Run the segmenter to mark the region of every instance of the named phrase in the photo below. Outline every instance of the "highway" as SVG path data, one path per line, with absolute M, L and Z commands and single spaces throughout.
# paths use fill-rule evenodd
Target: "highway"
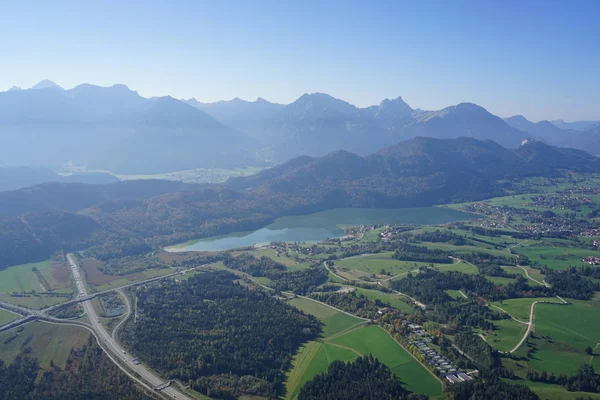
M 167 380 L 140 364 L 135 364 L 130 361 L 135 357 L 127 353 L 125 349 L 107 332 L 103 325 L 99 323 L 99 319 L 91 301 L 87 300 L 81 302 L 82 305 L 89 318 L 91 326 L 96 336 L 101 347 L 108 353 L 114 357 L 110 359 L 117 358 L 123 362 L 120 368 L 124 364 L 128 370 L 134 372 L 149 386 L 154 388 L 164 384 Z M 77 261 L 73 255 L 69 254 L 67 257 L 72 275 L 75 281 L 80 297 L 84 298 L 88 297 L 86 286 L 82 278 Z M 171 386 L 161 389 L 160 394 L 173 398 L 188 400 L 193 400 L 193 399 Z M 128 313 L 124 318 L 128 318 Z M 130 307 L 127 311 L 131 312 Z

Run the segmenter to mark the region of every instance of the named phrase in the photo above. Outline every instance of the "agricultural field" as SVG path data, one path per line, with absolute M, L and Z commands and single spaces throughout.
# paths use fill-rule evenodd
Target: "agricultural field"
M 20 318 L 20 315 L 14 313 L 3 309 L 0 309 L 0 326 L 7 324 L 11 322 Z
M 42 322 L 32 322 L 22 326 L 0 333 L 0 359 L 6 363 L 10 363 L 20 354 L 26 352 L 30 356 L 38 359 L 42 368 L 46 369 L 50 368 L 51 361 L 60 368 L 64 368 L 70 352 L 73 347 L 80 347 L 86 343 L 90 334 L 86 329 L 74 326 L 53 324 Z
M 594 303 L 573 300 L 572 304 L 560 306 L 545 304 L 537 304 L 535 315 L 535 337 L 528 340 L 529 344 L 518 352 L 519 356 L 528 349 L 533 353 L 526 365 L 537 370 L 569 375 L 573 375 L 582 364 L 589 363 L 597 369 L 600 368 L 600 360 L 598 355 L 591 356 L 585 353 L 585 348 L 589 346 L 594 349 L 600 343 L 600 305 Z
M 478 274 L 478 268 L 472 264 L 464 262 L 456 262 L 452 264 L 435 264 L 435 269 L 442 272 L 449 271 L 456 271 L 461 272 L 467 274 Z
M 72 283 L 69 270 L 65 264 L 51 260 L 47 260 L 41 262 L 12 266 L 0 271 L 0 300 L 27 307 L 39 309 L 66 301 L 71 298 L 73 291 Z
M 515 298 L 492 302 L 490 304 L 501 308 L 507 312 L 513 317 L 528 323 L 531 306 L 532 303 L 536 301 L 546 301 L 556 303 L 561 303 L 560 300 L 554 297 L 545 297 L 543 298 Z M 539 303 L 536 307 L 536 313 L 538 309 L 540 305 Z
M 523 246 L 515 249 L 516 253 L 524 255 L 528 257 L 530 262 L 534 262 L 540 265 L 544 265 L 552 269 L 563 269 L 569 266 L 582 266 L 586 265 L 580 260 L 584 257 L 589 256 L 600 256 L 597 250 L 568 247 L 532 246 Z
M 529 387 L 543 400 L 566 400 L 589 399 L 600 399 L 600 394 L 587 392 L 570 392 L 560 385 L 555 385 L 538 382 L 525 381 L 514 381 L 515 384 L 521 384 Z
M 392 258 L 392 252 L 382 252 L 382 253 L 351 257 L 335 261 L 335 267 L 338 274 L 343 277 L 350 280 L 357 279 L 363 279 L 374 275 L 381 280 L 400 275 L 406 275 L 410 271 L 418 269 L 417 263 L 396 260 Z M 387 274 L 381 275 L 382 269 Z
M 384 303 L 390 304 L 392 307 L 406 313 L 410 313 L 414 311 L 413 307 L 408 304 L 402 300 L 402 296 L 392 293 L 385 293 L 376 289 L 372 289 L 356 288 L 356 293 L 362 295 L 371 300 L 374 301 L 378 299 Z
M 48 292 L 73 293 L 68 267 L 66 265 L 50 260 L 42 261 L 42 262 L 12 266 L 0 271 L 0 293 L 27 292 Z
M 538 283 L 544 281 L 544 275 L 540 271 L 533 268 L 528 267 L 524 267 L 529 275 L 529 278 L 523 269 L 518 267 L 502 266 L 504 267 L 500 267 L 505 271 L 510 274 L 521 275 L 523 278 L 528 279 L 528 284 L 532 286 L 539 286 L 542 284 Z M 534 280 L 531 279 L 536 279 Z
M 167 268 L 162 268 L 150 269 L 135 273 L 126 275 L 111 275 L 105 274 L 98 268 L 101 264 L 98 260 L 92 259 L 84 259 L 79 262 L 82 268 L 89 288 L 92 292 L 97 292 L 119 287 L 131 283 L 141 280 L 166 275 L 174 272 L 174 270 Z
M 502 352 L 508 352 L 514 348 L 519 342 L 527 330 L 527 325 L 518 322 L 511 319 L 505 319 L 498 321 L 492 321 L 497 330 L 491 331 L 482 331 L 481 333 L 486 339 L 489 344 L 496 349 Z
M 318 303 L 308 304 L 309 300 L 297 298 L 289 302 L 304 311 L 318 317 L 325 325 L 323 339 L 306 344 L 295 356 L 292 369 L 288 374 L 286 385 L 286 399 L 295 399 L 302 385 L 316 375 L 326 371 L 329 364 L 335 360 L 349 361 L 361 355 L 372 354 L 387 365 L 410 390 L 419 393 L 425 393 L 433 397 L 441 396 L 441 383 L 435 378 L 383 330 L 378 326 L 365 326 L 360 324 L 360 320 L 346 315 Z
M 287 302 L 306 313 L 313 315 L 323 322 L 323 337 L 328 337 L 347 329 L 362 322 L 360 319 L 354 317 L 340 312 L 332 308 L 317 302 L 303 298 L 295 298 Z

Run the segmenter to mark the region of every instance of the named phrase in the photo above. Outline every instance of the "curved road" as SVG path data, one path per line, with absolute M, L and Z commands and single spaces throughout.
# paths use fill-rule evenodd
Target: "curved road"
M 91 326 L 98 341 L 107 354 L 112 355 L 111 360 L 117 364 L 113 358 L 117 358 L 126 365 L 128 370 L 135 372 L 147 385 L 154 388 L 163 384 L 168 381 L 141 364 L 135 364 L 131 362 L 132 356 L 126 353 L 128 352 L 113 339 L 99 322 L 97 314 L 90 300 L 80 302 L 81 303 L 90 320 Z M 81 276 L 78 264 L 73 254 L 68 254 L 67 257 L 73 277 L 75 281 L 80 297 L 86 297 L 88 296 L 84 281 Z M 161 395 L 167 395 L 171 398 L 190 400 L 194 400 L 173 387 L 169 386 L 159 392 L 154 392 Z

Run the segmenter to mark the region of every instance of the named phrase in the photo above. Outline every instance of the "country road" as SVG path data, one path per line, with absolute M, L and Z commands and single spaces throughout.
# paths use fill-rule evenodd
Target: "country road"
M 410 272 L 404 272 L 406 273 L 399 274 L 395 276 L 390 277 L 380 281 L 374 282 L 360 280 L 354 280 L 357 282 L 382 286 L 382 282 L 385 282 L 395 278 L 409 273 Z M 414 302 L 418 306 L 422 308 L 426 308 L 426 305 L 422 303 L 410 296 L 404 293 L 391 289 L 390 290 L 394 293 L 404 297 L 408 298 Z M 345 282 L 351 281 L 339 275 L 331 270 L 329 266 L 325 260 L 323 264 L 329 273 L 337 277 Z M 412 272 L 418 272 L 418 270 L 413 270 Z

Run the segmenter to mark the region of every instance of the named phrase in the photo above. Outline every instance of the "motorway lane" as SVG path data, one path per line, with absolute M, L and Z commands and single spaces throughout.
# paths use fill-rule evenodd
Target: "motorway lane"
M 90 320 L 92 326 L 104 348 L 109 350 L 113 355 L 123 361 L 127 368 L 135 372 L 152 387 L 156 387 L 167 381 L 140 364 L 136 365 L 131 362 L 133 357 L 125 351 L 125 349 L 116 342 L 99 322 L 98 317 L 91 301 L 89 300 L 81 302 L 81 303 Z M 79 292 L 79 297 L 87 297 L 87 291 L 85 283 L 81 277 L 79 267 L 73 255 L 69 254 L 67 256 L 71 270 Z M 173 398 L 188 400 L 193 400 L 192 398 L 179 391 L 172 387 L 168 387 L 159 392 Z

